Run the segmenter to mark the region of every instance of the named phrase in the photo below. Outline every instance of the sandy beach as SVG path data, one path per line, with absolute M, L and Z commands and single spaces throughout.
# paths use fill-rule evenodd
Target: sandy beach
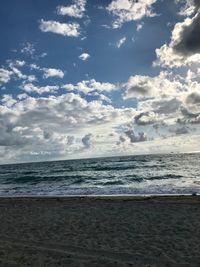
M 154 266 L 200 266 L 200 198 L 196 196 L 174 197 L 151 197 L 147 198 L 125 197 L 89 197 L 80 198 L 76 197 L 68 198 L 0 198 L 0 266 L 49 266 Z

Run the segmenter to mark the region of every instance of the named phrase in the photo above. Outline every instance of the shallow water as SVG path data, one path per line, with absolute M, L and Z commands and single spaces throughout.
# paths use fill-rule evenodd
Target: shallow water
M 140 194 L 183 194 L 200 193 L 200 154 L 172 154 L 168 155 L 148 155 L 104 158 L 94 159 L 88 159 L 34 163 L 3 165 L 0 166 L 0 196 L 25 196 L 42 195 L 46 196 L 61 195 L 91 195 Z

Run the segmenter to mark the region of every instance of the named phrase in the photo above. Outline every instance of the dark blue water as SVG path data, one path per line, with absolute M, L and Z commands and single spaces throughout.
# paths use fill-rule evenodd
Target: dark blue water
M 171 154 L 169 155 L 156 155 L 134 156 L 76 160 L 35 163 L 4 165 L 0 165 L 0 196 L 41 195 L 47 195 L 51 196 L 56 195 L 87 195 L 122 194 L 183 194 L 200 193 L 200 154 Z

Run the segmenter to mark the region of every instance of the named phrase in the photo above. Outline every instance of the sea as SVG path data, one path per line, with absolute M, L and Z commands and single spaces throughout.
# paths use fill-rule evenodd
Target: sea
M 156 155 L 144 155 L 86 159 L 58 161 L 32 163 L 27 163 L 0 165 L 0 196 L 58 196 L 91 195 L 138 195 L 183 194 L 200 194 L 200 153 L 193 154 L 178 154 Z

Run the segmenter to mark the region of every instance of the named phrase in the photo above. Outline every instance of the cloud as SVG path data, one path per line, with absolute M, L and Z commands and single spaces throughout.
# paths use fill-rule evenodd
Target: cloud
M 180 24 L 180 30 L 178 33 L 179 35 L 176 41 L 177 42 L 173 44 L 173 49 L 178 53 L 184 56 L 190 56 L 192 55 L 200 52 L 200 14 L 198 13 L 194 18 L 190 20 L 186 20 L 185 23 Z
M 50 77 L 54 77 L 63 78 L 64 76 L 64 72 L 62 70 L 53 68 L 44 68 L 43 71 L 44 69 L 44 73 L 43 77 L 46 79 Z
M 10 80 L 13 73 L 13 72 L 10 71 L 2 68 L 0 68 L 0 85 L 4 83 L 8 83 Z
M 17 95 L 17 99 L 22 100 L 27 98 L 29 96 L 25 93 L 21 93 L 23 94 L 19 94 Z
M 180 81 L 176 80 L 173 78 L 168 77 L 168 73 L 166 72 L 159 72 L 161 73 L 157 76 L 153 77 L 140 75 L 131 76 L 125 84 L 124 83 L 125 93 L 124 98 L 127 99 L 137 97 L 151 97 L 155 96 L 164 97 L 171 95 L 175 95 L 180 92 L 181 92 L 183 86 Z
M 138 26 L 136 28 L 137 32 L 141 31 L 144 25 L 144 23 L 142 22 L 136 25 Z
M 118 42 L 117 40 L 116 47 L 119 48 L 125 43 L 126 39 L 126 37 L 121 38 Z
M 83 60 L 84 61 L 85 61 L 90 58 L 90 55 L 87 53 L 82 53 L 79 57 L 79 59 Z
M 57 11 L 58 15 L 66 15 L 72 17 L 78 18 L 82 18 L 84 15 L 85 10 L 86 0 L 74 0 L 72 5 L 68 6 L 59 6 L 57 7 Z
M 142 112 L 135 116 L 134 119 L 134 123 L 139 126 L 144 126 L 148 125 L 155 124 L 159 119 L 156 113 L 152 112 L 153 111 L 149 111 L 147 112 Z
M 36 75 L 29 75 L 23 74 L 21 70 L 15 66 L 23 67 L 25 63 L 22 61 L 16 61 L 12 62 L 12 60 L 9 64 L 9 68 L 11 69 L 13 76 L 15 76 L 15 78 L 21 80 L 19 79 L 25 80 L 29 82 L 32 82 L 37 80 L 35 76 Z
M 131 143 L 142 142 L 144 142 L 148 140 L 146 134 L 144 132 L 140 132 L 137 134 L 135 133 L 133 129 L 130 129 L 124 132 L 127 137 L 129 138 Z
M 36 47 L 36 44 L 30 43 L 31 42 L 26 42 L 21 44 L 20 43 L 21 48 L 20 51 L 23 55 L 28 56 L 33 59 L 36 60 L 41 59 L 39 58 L 43 58 L 47 56 L 47 53 L 46 52 L 40 53 L 38 54 L 35 47 Z M 24 61 L 17 60 L 16 59 L 15 64 L 16 66 L 20 66 L 20 67 L 25 65 L 25 62 Z M 18 65 L 17 62 L 20 63 L 20 61 L 23 65 Z M 24 64 L 22 63 L 24 62 Z M 17 50 L 16 51 L 17 53 Z
M 184 116 L 180 116 L 177 120 L 177 123 L 182 125 L 195 124 L 200 124 L 200 113 L 193 113 L 189 111 L 187 111 L 189 112 L 182 115 Z
M 119 138 L 119 143 L 116 144 L 119 144 L 125 142 L 126 142 L 126 137 L 125 137 L 121 135 Z
M 115 108 L 110 105 L 105 105 L 100 101 L 87 101 L 77 94 L 71 93 L 58 96 L 46 96 L 40 97 L 26 96 L 14 99 L 10 96 L 5 96 L 3 102 L 0 102 L 0 152 L 7 150 L 6 156 L 0 159 L 1 162 L 8 160 L 9 154 L 9 162 L 14 161 L 29 161 L 39 159 L 46 159 L 65 158 L 71 155 L 76 156 L 87 155 L 82 153 L 104 153 L 108 148 L 112 150 L 115 145 L 117 136 L 111 138 L 112 142 L 108 139 L 108 134 L 121 125 L 122 122 L 127 123 L 133 115 L 135 111 L 131 108 L 127 108 L 123 109 Z M 97 140 L 94 137 L 98 135 L 102 137 Z M 105 128 L 107 133 L 105 136 Z
M 184 104 L 183 100 L 178 99 L 175 97 L 169 97 L 165 99 L 159 99 L 154 98 L 148 99 L 138 102 L 138 105 L 137 110 L 138 114 L 136 114 L 135 119 L 134 121 L 136 125 L 141 126 L 146 126 L 150 125 L 154 126 L 155 124 L 160 125 L 165 128 L 166 128 L 167 125 L 173 125 L 177 124 L 177 118 L 182 115 L 181 114 L 181 110 Z
M 200 96 L 199 92 L 200 84 L 200 70 L 198 60 L 198 35 L 196 40 L 193 30 L 198 32 L 194 25 L 198 25 L 199 12 L 195 7 L 192 14 L 189 10 L 182 12 L 182 22 L 177 23 L 173 30 L 171 40 L 156 51 L 159 63 L 165 69 L 157 75 L 131 75 L 128 80 L 121 84 L 116 84 L 88 79 L 58 86 L 50 78 L 48 86 L 40 82 L 39 78 L 43 75 L 45 79 L 52 77 L 64 78 L 64 71 L 54 68 L 46 68 L 21 60 L 7 61 L 6 69 L 0 69 L 0 82 L 7 83 L 12 77 L 16 89 L 12 95 L 4 95 L 0 101 L 0 155 L 5 154 L 4 159 L 0 158 L 1 162 L 7 157 L 15 161 L 30 160 L 37 158 L 47 159 L 62 158 L 88 156 L 90 152 L 92 156 L 113 154 L 122 152 L 126 154 L 130 152 L 151 150 L 150 141 L 157 145 L 157 149 L 161 149 L 158 145 L 169 144 L 170 150 L 174 147 L 172 141 L 166 141 L 171 137 L 177 137 L 180 143 L 179 147 L 181 151 L 182 144 L 179 140 L 192 139 L 194 130 L 191 125 L 195 124 L 198 130 L 200 121 Z M 110 2 L 118 4 L 123 3 L 120 16 L 111 12 L 115 17 L 113 27 L 121 27 L 124 22 L 135 20 L 135 26 L 142 25 L 142 21 L 135 17 L 128 18 L 134 7 L 136 10 L 136 4 L 144 6 L 151 1 L 132 1 L 129 11 L 125 4 L 131 2 L 127 0 Z M 54 21 L 47 21 L 41 20 L 41 25 L 46 23 L 44 31 L 50 31 L 69 36 L 69 27 L 66 33 L 60 25 L 73 25 L 73 23 L 61 23 Z M 83 16 L 85 11 L 75 12 L 72 7 L 72 13 L 67 9 L 60 9 L 61 13 L 76 18 Z M 127 41 L 123 34 L 117 44 L 113 42 L 113 46 L 121 47 Z M 179 69 L 170 69 L 165 67 L 178 66 L 182 67 L 193 62 L 197 63 L 190 68 L 186 67 Z M 141 18 L 148 16 L 148 9 L 155 15 L 152 10 L 152 4 L 147 7 Z M 90 54 L 82 53 L 82 60 L 86 60 Z M 33 82 L 36 77 L 30 74 L 39 73 L 38 80 Z M 31 45 L 23 53 L 31 53 Z M 133 107 L 127 108 L 131 102 L 133 98 Z M 73 6 L 78 2 L 74 2 L 66 8 Z M 77 33 L 80 34 L 80 28 L 78 24 Z M 138 10 L 137 17 L 142 14 Z M 188 134 L 181 138 L 182 134 Z M 130 101 L 121 102 L 126 99 Z M 153 141 L 150 136 L 154 137 Z
M 12 70 L 13 74 L 14 74 L 20 79 L 27 79 L 27 75 L 22 74 L 22 72 L 18 69 L 15 67 L 10 65 L 10 67 Z
M 112 102 L 112 100 L 108 97 L 103 94 L 95 93 L 97 94 L 94 93 L 95 96 L 96 94 L 99 98 L 101 100 L 111 104 Z
M 186 17 L 190 16 L 199 8 L 200 4 L 199 0 L 183 0 L 185 1 L 179 0 L 174 1 L 178 4 L 180 3 L 181 4 L 183 3 L 184 4 L 181 8 L 181 9 L 178 14 L 182 16 L 188 16 Z
M 139 96 L 146 96 L 151 95 L 152 86 L 151 85 L 151 81 L 150 83 L 151 78 L 144 76 L 137 75 L 135 76 L 131 76 L 126 84 L 126 92 L 125 99 L 134 97 Z
M 43 58 L 47 56 L 48 54 L 45 52 L 43 52 L 39 57 Z
M 91 140 L 92 136 L 92 134 L 88 134 L 86 135 L 82 138 L 82 142 L 85 148 L 88 149 L 90 148 L 92 144 Z
M 43 69 L 38 66 L 39 65 L 33 64 L 28 65 L 30 66 L 31 70 L 41 70 Z
M 178 110 L 179 110 L 180 107 L 182 102 L 179 100 L 175 98 L 173 98 L 171 99 L 157 101 L 155 100 L 153 104 L 153 105 L 155 109 L 154 113 L 155 112 L 159 114 L 169 114 L 174 113 Z
M 130 0 L 113 0 L 107 7 L 108 12 L 112 14 L 115 18 L 113 22 L 113 28 L 119 28 L 121 27 L 123 23 L 131 21 L 136 21 L 140 20 L 145 17 L 153 17 L 157 14 L 153 12 L 152 5 L 158 0 L 144 0 L 146 1 L 138 0 L 139 1 L 135 0 L 134 1 Z
M 75 137 L 73 136 L 67 136 L 67 145 L 71 146 L 72 145 L 75 143 Z
M 0 84 L 8 83 L 11 79 L 12 78 L 14 78 L 16 80 L 25 80 L 31 82 L 36 80 L 36 77 L 33 75 L 26 75 L 21 72 L 22 71 L 15 66 L 17 66 L 21 67 L 25 65 L 25 61 L 15 60 L 17 61 L 8 61 L 9 64 L 8 65 L 10 70 L 4 69 L 5 68 L 0 68 Z
M 35 70 L 43 72 L 43 78 L 46 79 L 53 77 L 63 78 L 64 77 L 64 73 L 62 70 L 54 68 L 43 68 L 35 64 L 31 64 L 29 65 L 24 61 L 19 60 L 13 61 L 9 60 L 7 62 L 10 69 L 11 70 L 0 69 L 0 83 L 7 82 L 9 82 L 12 76 L 15 80 L 15 81 L 22 80 L 24 80 L 23 83 L 27 82 L 31 83 L 35 81 L 37 81 L 37 79 L 35 75 L 31 74 L 31 75 L 24 74 L 21 70 L 21 67 L 25 66 L 29 68 L 32 74 L 33 72 Z M 27 68 L 26 71 L 27 73 Z
M 15 62 L 16 66 L 22 67 L 25 66 L 26 62 L 22 60 L 16 60 Z
M 190 131 L 189 132 L 190 128 L 186 126 L 181 126 L 183 127 L 179 127 L 174 129 L 170 129 L 170 132 L 177 134 L 175 135 L 179 135 L 188 134 Z
M 40 94 L 47 93 L 54 93 L 60 88 L 57 86 L 49 86 L 51 85 L 43 86 L 36 86 L 31 83 L 26 83 L 28 84 L 23 84 L 21 87 L 21 89 L 29 93 L 36 93 Z
M 1 125 L 0 130 L 0 149 L 1 147 L 1 146 L 8 147 L 19 146 L 24 147 L 22 146 L 26 144 L 30 141 L 28 139 L 23 137 L 16 131 L 11 131 L 11 128 L 10 131 L 8 125 Z
M 21 53 L 26 54 L 24 55 L 32 56 L 30 57 L 34 56 L 34 55 L 36 51 L 34 44 L 29 43 L 31 42 L 27 42 L 22 44 Z
M 74 37 L 78 37 L 80 34 L 80 25 L 77 23 L 62 23 L 55 21 L 49 20 L 51 21 L 46 21 L 42 19 L 40 22 L 40 23 L 39 27 L 42 32 L 50 32 L 58 34 L 65 36 Z
M 7 107 L 10 107 L 14 105 L 17 101 L 14 99 L 13 99 L 11 95 L 3 95 L 1 101 L 2 103 L 6 104 Z
M 199 9 L 195 8 L 196 14 L 192 18 L 186 17 L 183 22 L 176 23 L 172 32 L 171 39 L 169 44 L 165 44 L 158 49 L 156 49 L 157 60 L 153 65 L 158 65 L 170 67 L 179 67 L 187 65 L 190 65 L 195 62 L 199 62 L 200 58 L 200 14 Z M 190 4 L 192 3 L 194 2 L 190 2 Z M 198 4 L 200 7 L 199 3 Z
M 160 136 L 158 129 L 160 126 L 164 132 L 171 125 L 183 124 L 187 127 L 187 124 L 200 124 L 200 99 L 199 90 L 200 86 L 199 71 L 198 67 L 191 70 L 186 69 L 179 72 L 166 71 L 162 72 L 158 75 L 153 77 L 140 75 L 131 76 L 126 83 L 123 84 L 124 92 L 124 99 L 128 99 L 135 98 L 137 106 L 136 110 L 136 114 L 133 119 L 134 125 L 140 127 L 145 127 L 150 126 L 154 128 L 154 125 L 157 125 L 156 134 Z M 166 132 L 161 134 L 166 136 Z
M 116 89 L 116 86 L 114 84 L 110 83 L 103 82 L 105 83 L 98 82 L 94 79 L 90 79 L 92 80 L 84 80 L 80 82 L 79 82 L 75 85 L 71 84 L 67 84 L 62 87 L 68 90 L 77 90 L 82 92 L 86 94 L 96 91 L 101 92 L 108 92 L 112 91 Z
M 200 93 L 196 92 L 192 92 L 194 93 L 189 94 L 186 99 L 186 102 L 190 104 L 200 104 Z

